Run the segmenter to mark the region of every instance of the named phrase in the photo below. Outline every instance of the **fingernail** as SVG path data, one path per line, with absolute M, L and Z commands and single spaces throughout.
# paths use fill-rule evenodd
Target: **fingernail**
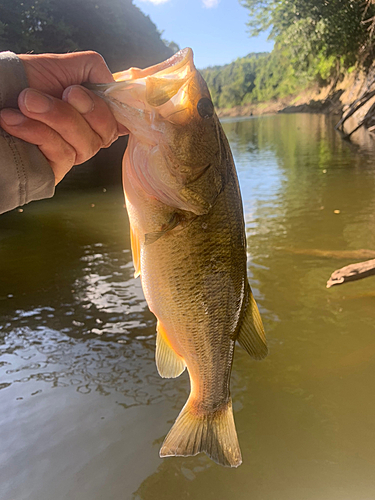
M 31 89 L 27 89 L 23 94 L 23 102 L 26 108 L 29 112 L 36 113 L 45 113 L 50 110 L 52 104 L 52 100 L 47 96 L 35 90 Z
M 4 122 L 6 124 L 10 126 L 15 126 L 19 125 L 24 121 L 25 117 L 20 111 L 13 109 L 4 109 L 0 111 L 1 118 Z
M 84 114 L 91 112 L 94 108 L 94 102 L 91 98 L 83 89 L 78 86 L 73 86 L 69 88 L 64 92 L 63 99 L 76 109 L 79 113 Z

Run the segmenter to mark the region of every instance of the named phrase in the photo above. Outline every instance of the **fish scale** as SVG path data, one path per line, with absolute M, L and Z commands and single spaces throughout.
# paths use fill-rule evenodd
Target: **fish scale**
M 184 358 L 190 374 L 197 388 L 196 406 L 208 410 L 226 404 L 229 399 L 228 387 L 233 354 L 233 338 L 238 322 L 238 306 L 231 312 L 229 305 L 244 293 L 243 286 L 246 269 L 246 254 L 243 246 L 233 245 L 232 228 L 243 224 L 236 222 L 242 207 L 237 206 L 235 210 L 227 210 L 233 199 L 239 204 L 238 197 L 230 196 L 235 187 L 229 183 L 217 202 L 215 211 L 204 217 L 210 227 L 220 226 L 220 231 L 210 237 L 202 231 L 200 218 L 193 222 L 190 227 L 180 231 L 171 231 L 168 236 L 144 248 L 145 272 L 145 281 L 151 273 L 155 289 L 160 292 L 146 297 L 152 311 L 163 323 L 169 333 L 169 339 L 176 352 Z M 216 273 L 209 272 L 206 277 L 217 289 L 210 288 L 209 293 L 202 291 L 206 274 L 206 264 L 216 253 L 220 255 L 222 272 Z M 204 296 L 212 313 L 206 316 L 203 304 L 189 293 L 191 288 L 200 292 L 197 296 Z M 237 282 L 231 294 L 227 287 L 220 293 L 224 269 L 231 282 Z M 200 323 L 196 324 L 195 317 L 206 318 Z M 215 276 L 220 278 L 215 284 Z M 164 305 L 169 304 L 166 312 Z M 221 214 L 225 211 L 225 219 Z M 235 216 L 232 221 L 230 214 Z M 198 353 L 205 355 L 193 356 Z M 216 219 L 221 223 L 216 225 Z M 180 271 L 185 267 L 185 272 Z
M 93 90 L 107 101 L 118 121 L 128 128 L 130 136 L 123 163 L 124 191 L 131 229 L 132 250 L 136 276 L 140 275 L 144 294 L 150 309 L 157 317 L 156 363 L 161 377 L 178 377 L 187 367 L 191 385 L 189 398 L 165 440 L 159 456 L 187 456 L 205 452 L 215 461 L 224 466 L 237 467 L 242 460 L 234 422 L 229 385 L 236 339 L 255 360 L 267 356 L 267 346 L 262 322 L 247 279 L 246 240 L 241 198 L 236 172 L 229 145 L 213 107 L 206 84 L 194 67 L 191 49 L 184 49 L 165 62 L 144 70 L 132 69 L 115 75 L 116 83 L 96 86 Z

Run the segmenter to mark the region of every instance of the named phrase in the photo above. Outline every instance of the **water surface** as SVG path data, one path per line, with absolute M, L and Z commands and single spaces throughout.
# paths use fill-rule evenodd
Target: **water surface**
M 128 225 L 121 189 L 88 188 L 85 192 L 58 192 L 54 199 L 34 203 L 0 218 L 0 500 L 238 499 L 267 500 L 371 500 L 375 494 L 375 277 L 326 290 L 325 284 L 332 271 L 354 261 L 329 255 L 330 251 L 375 249 L 375 163 L 372 149 L 361 149 L 341 140 L 329 118 L 317 115 L 280 115 L 224 122 L 237 165 L 245 211 L 248 246 L 248 274 L 264 320 L 271 352 L 264 362 L 254 362 L 239 346 L 236 350 L 231 387 L 243 463 L 237 470 L 223 469 L 205 457 L 159 459 L 157 451 L 187 397 L 189 389 L 186 373 L 177 380 L 160 379 L 154 363 L 155 321 L 144 300 L 139 281 L 133 278 Z

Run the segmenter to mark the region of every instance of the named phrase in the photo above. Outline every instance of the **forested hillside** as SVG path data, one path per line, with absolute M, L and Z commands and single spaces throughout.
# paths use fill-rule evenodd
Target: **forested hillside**
M 250 54 L 246 57 L 240 58 L 225 66 L 218 66 L 201 70 L 203 76 L 208 84 L 214 104 L 220 108 L 226 108 L 260 102 L 290 94 L 303 87 L 306 80 L 298 80 L 294 74 L 289 58 L 282 53 L 275 50 L 271 53 Z
M 60 53 L 75 50 L 95 50 L 102 54 L 113 72 L 133 65 L 144 67 L 166 59 L 174 52 L 164 44 L 157 29 L 148 16 L 144 15 L 130 0 L 0 0 L 0 50 L 9 50 L 19 53 L 34 51 L 35 53 L 48 52 Z
M 202 73 L 209 85 L 215 104 L 221 108 L 227 108 L 270 100 L 288 95 L 303 89 L 314 82 L 324 85 L 333 79 L 338 79 L 343 72 L 351 71 L 358 66 L 366 67 L 373 61 L 375 21 L 375 3 L 370 0 L 243 0 L 242 5 L 248 9 L 249 15 L 248 26 L 250 35 L 256 36 L 263 31 L 270 32 L 270 38 L 276 42 L 273 51 L 268 54 L 251 54 L 223 67 L 206 68 Z

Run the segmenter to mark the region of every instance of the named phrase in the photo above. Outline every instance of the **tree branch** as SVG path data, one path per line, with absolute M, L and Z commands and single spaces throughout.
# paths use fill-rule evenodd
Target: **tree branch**
M 333 272 L 330 278 L 327 283 L 326 287 L 329 288 L 335 285 L 342 284 L 349 281 L 353 281 L 365 278 L 370 276 L 375 275 L 375 258 L 370 260 L 366 261 L 349 265 L 337 270 Z

